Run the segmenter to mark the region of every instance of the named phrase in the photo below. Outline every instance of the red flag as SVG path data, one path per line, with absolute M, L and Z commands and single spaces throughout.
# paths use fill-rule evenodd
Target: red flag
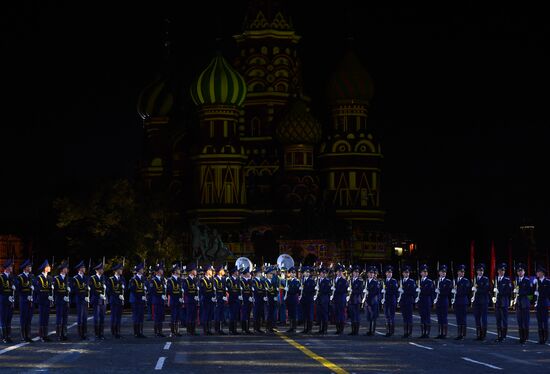
M 509 273 L 511 277 L 515 272 L 515 270 L 513 267 L 512 246 L 512 241 L 513 240 L 509 239 L 508 244 L 508 257 L 510 273 Z
M 475 262 L 474 264 L 475 258 L 475 250 L 474 245 L 475 247 L 475 242 L 473 239 L 470 244 L 470 273 L 471 277 L 469 278 L 473 279 L 474 277 L 475 271 Z
M 495 252 L 494 241 L 495 240 L 492 240 L 491 243 L 491 258 L 490 277 L 491 281 L 495 279 L 496 258 Z

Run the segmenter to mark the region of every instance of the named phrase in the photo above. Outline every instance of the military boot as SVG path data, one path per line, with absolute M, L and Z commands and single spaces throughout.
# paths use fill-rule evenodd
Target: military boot
M 502 342 L 506 340 L 507 336 L 507 332 L 508 328 L 507 327 L 503 327 L 501 330 L 501 338 L 500 342 Z
M 438 335 L 434 338 L 437 339 L 441 339 L 442 337 L 442 325 L 440 324 L 438 324 Z
M 479 341 L 483 340 L 482 339 L 482 335 L 481 326 L 476 326 L 476 339 L 474 340 Z
M 294 333 L 296 332 L 295 328 L 296 330 L 296 321 L 295 319 L 291 319 L 290 322 L 290 328 L 285 332 L 290 333 Z

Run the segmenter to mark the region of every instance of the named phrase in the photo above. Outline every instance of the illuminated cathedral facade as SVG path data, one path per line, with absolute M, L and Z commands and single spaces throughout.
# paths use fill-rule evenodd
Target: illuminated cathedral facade
M 246 256 L 257 261 L 274 262 L 280 253 L 288 253 L 300 261 L 362 261 L 387 258 L 390 254 L 388 235 L 383 230 L 384 212 L 380 200 L 382 150 L 368 121 L 369 105 L 374 91 L 370 77 L 351 46 L 343 56 L 339 66 L 326 80 L 327 121 L 319 121 L 309 110 L 311 100 L 302 82 L 302 66 L 297 50 L 300 40 L 289 17 L 277 1 L 250 1 L 242 33 L 234 37 L 238 54 L 236 59 L 229 60 L 218 52 L 196 77 L 190 87 L 176 88 L 191 97 L 195 107 L 186 109 L 187 122 L 174 114 L 178 107 L 173 85 L 162 75 L 143 90 L 138 101 L 138 112 L 143 122 L 145 140 L 140 176 L 147 188 L 162 190 L 174 197 L 180 212 L 190 225 L 200 223 L 216 230 L 235 257 Z

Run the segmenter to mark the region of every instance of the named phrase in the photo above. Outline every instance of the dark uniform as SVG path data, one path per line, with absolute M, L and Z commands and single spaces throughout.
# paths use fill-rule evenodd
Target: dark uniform
M 419 289 L 416 291 L 419 292 L 418 299 L 418 307 L 421 320 L 421 334 L 420 338 L 429 338 L 431 326 L 431 311 L 435 292 L 434 285 L 433 281 L 426 276 L 423 276 L 420 280 Z M 420 269 L 421 272 L 428 272 L 428 268 L 427 265 L 422 265 Z
M 32 266 L 32 264 L 28 259 L 19 267 L 24 273 L 19 274 L 15 280 L 15 283 L 19 299 L 20 321 L 21 337 L 22 341 L 28 342 L 32 341 L 30 337 L 31 333 L 31 325 L 33 313 L 33 292 L 34 288 L 32 274 L 24 272 L 25 268 Z
M 165 319 L 165 305 L 167 300 L 166 289 L 166 280 L 159 272 L 164 270 L 164 269 L 162 264 L 157 264 L 155 268 L 156 275 L 151 278 L 148 289 L 150 290 L 151 296 L 152 309 L 154 326 L 154 334 L 158 337 L 165 337 L 162 331 L 163 329 L 163 323 Z
M 321 334 L 326 334 L 328 329 L 329 315 L 329 311 L 331 291 L 332 284 L 330 279 L 326 277 L 327 269 L 321 267 L 320 272 L 320 276 L 317 283 L 317 294 L 316 298 L 317 306 L 317 313 L 320 326 L 318 333 Z
M 201 322 L 203 329 L 205 335 L 212 335 L 210 328 L 212 320 L 213 320 L 216 301 L 216 295 L 214 287 L 213 278 L 205 275 L 199 282 L 201 317 Z M 214 268 L 210 265 L 205 268 L 205 273 L 209 270 L 214 270 Z
M 304 322 L 304 328 L 302 333 L 311 333 L 313 325 L 314 311 L 314 302 L 315 288 L 316 284 L 312 277 L 310 276 L 303 280 L 302 284 L 301 297 L 299 301 L 302 309 L 302 314 Z M 311 273 L 312 268 L 306 267 L 304 269 L 304 273 L 307 271 Z
M 64 341 L 68 340 L 67 333 L 68 317 L 70 302 L 70 293 L 71 289 L 69 285 L 69 279 L 68 275 L 59 274 L 53 278 L 54 294 L 56 313 L 56 334 L 59 341 Z M 68 264 L 61 264 L 58 268 L 58 270 L 63 271 L 64 269 L 68 269 Z
M 357 267 L 353 267 L 353 275 L 350 281 L 350 285 L 348 287 L 350 288 L 348 304 L 348 315 L 350 319 L 351 325 L 351 331 L 348 335 L 358 335 L 360 326 L 360 308 L 362 301 L 363 295 L 363 291 L 365 288 L 363 280 L 359 275 L 360 269 Z
M 176 272 L 180 269 L 178 264 L 174 264 L 172 268 L 172 275 L 167 281 L 166 288 L 167 286 L 168 304 L 170 309 L 171 317 L 170 325 L 172 338 L 175 336 L 178 337 L 183 335 L 179 333 L 181 310 L 183 302 L 183 292 L 182 288 L 181 279 Z
M 399 290 L 400 294 L 399 299 L 399 304 L 403 319 L 404 327 L 404 331 L 403 338 L 407 338 L 412 335 L 413 323 L 413 312 L 416 294 L 416 285 L 415 281 L 408 276 L 410 273 L 410 266 L 405 266 L 402 271 L 407 274 L 402 278 L 401 282 L 401 286 Z
M 240 334 L 237 332 L 236 325 L 237 321 L 240 321 L 239 315 L 242 301 L 241 292 L 241 288 L 240 279 L 234 275 L 239 272 L 235 266 L 231 271 L 231 276 L 228 277 L 226 281 L 226 285 L 228 293 L 229 322 L 229 330 L 230 334 L 235 335 Z
M 111 307 L 111 332 L 114 337 L 118 339 L 122 337 L 120 333 L 121 327 L 122 310 L 124 305 L 124 295 L 126 286 L 124 278 L 116 274 L 110 277 L 107 283 L 107 290 L 109 297 L 109 303 Z M 122 268 L 122 264 L 115 264 L 111 270 L 116 271 Z
M 334 310 L 336 325 L 336 334 L 341 334 L 344 332 L 345 322 L 345 311 L 347 294 L 348 284 L 347 280 L 342 276 L 337 275 L 334 280 L 332 288 L 333 294 L 331 295 L 331 299 L 334 305 Z M 342 266 L 338 265 L 335 270 L 338 271 L 342 271 L 344 270 Z
M 91 289 L 90 292 L 90 303 L 93 312 L 94 326 L 94 331 L 96 340 L 104 340 L 104 323 L 106 311 L 107 298 L 106 293 L 106 278 L 103 274 L 99 274 L 104 267 L 103 263 L 100 263 L 93 268 L 96 272 L 92 277 L 91 275 L 89 284 Z
M 395 330 L 395 316 L 397 304 L 398 290 L 399 286 L 397 280 L 388 275 L 389 271 L 393 273 L 393 269 L 391 266 L 387 266 L 385 270 L 386 274 L 386 277 L 383 282 L 383 291 L 382 289 L 383 296 L 382 300 L 384 308 L 384 313 L 386 320 L 386 326 L 387 328 L 386 337 L 389 337 L 393 335 Z
M 290 279 L 287 279 L 285 291 L 285 297 L 284 297 L 290 325 L 289 329 L 286 331 L 289 333 L 293 333 L 296 331 L 297 321 L 297 312 L 299 300 L 300 287 L 301 287 L 300 281 L 292 274 Z M 296 270 L 295 268 L 290 268 L 289 273 L 295 274 Z
M 245 276 L 250 273 L 249 268 L 245 268 L 241 273 L 242 275 L 240 280 L 240 284 L 242 297 L 241 314 L 240 312 L 241 322 L 241 328 L 244 333 L 249 334 L 253 333 L 249 329 L 249 325 L 250 315 L 253 305 L 253 300 L 252 283 L 252 279 L 248 278 L 248 280 Z
M 0 275 L 0 337 L 4 343 L 12 343 L 11 334 L 11 324 L 15 301 L 14 297 L 16 288 L 14 284 L 14 281 L 11 275 L 13 264 L 12 260 L 8 260 L 4 265 L 4 273 Z
M 264 282 L 265 294 L 264 301 L 266 305 L 266 333 L 273 333 L 277 330 L 274 329 L 276 307 L 278 299 L 278 284 L 272 276 L 271 280 L 268 276 Z M 277 270 L 274 268 L 268 268 L 265 273 L 271 273 Z
M 77 321 L 78 333 L 81 339 L 83 340 L 87 339 L 86 335 L 87 331 L 87 321 L 89 301 L 90 288 L 88 283 L 89 281 L 88 277 L 83 272 L 73 276 L 72 281 L 71 290 L 73 294 L 73 298 L 76 305 L 77 315 Z M 83 260 L 73 269 L 78 270 L 85 267 Z
M 539 340 L 539 344 L 545 344 L 548 339 L 548 308 L 550 304 L 550 280 L 546 278 L 547 272 L 543 267 L 537 267 L 537 273 L 542 273 L 542 276 L 536 280 L 535 303 L 536 314 L 538 326 Z
M 216 300 L 214 308 L 214 329 L 217 334 L 221 335 L 225 335 L 225 332 L 223 330 L 223 324 L 225 319 L 224 315 L 225 311 L 225 302 L 227 301 L 226 290 L 226 281 L 225 277 L 219 275 L 220 271 L 224 269 L 222 265 L 218 265 L 215 270 L 217 274 L 213 279 Z
M 254 332 L 259 333 L 264 333 L 261 329 L 262 319 L 264 319 L 265 309 L 265 301 L 264 303 L 265 289 L 263 279 L 261 279 L 261 272 L 262 272 L 260 268 L 255 268 L 254 271 L 255 277 L 251 279 L 251 285 L 253 297 L 254 305 L 253 303 L 254 326 Z
M 186 306 L 186 315 L 187 331 L 188 335 L 197 335 L 196 330 L 197 311 L 199 300 L 198 288 L 197 283 L 197 278 L 190 273 L 196 270 L 196 264 L 190 264 L 187 268 L 189 273 L 188 277 L 184 280 L 183 284 L 184 298 L 184 303 Z
M 510 278 L 506 276 L 498 276 L 496 279 L 496 283 L 494 289 L 496 296 L 495 305 L 495 311 L 497 330 L 497 342 L 501 342 L 505 340 L 507 336 L 508 324 L 508 312 L 510 305 L 512 290 L 512 286 Z M 500 265 L 498 270 L 506 271 L 507 265 L 504 263 Z
M 52 287 L 51 279 L 45 271 L 46 268 L 50 266 L 47 260 L 37 269 L 42 272 L 39 276 L 35 278 L 34 291 L 35 292 L 34 301 L 38 306 L 39 322 L 39 331 L 38 333 L 40 340 L 45 342 L 50 340 L 48 336 L 48 330 L 50 306 L 53 302 Z
M 374 336 L 376 329 L 376 325 L 377 319 L 379 315 L 380 301 L 380 295 L 381 287 L 380 283 L 376 277 L 376 267 L 372 266 L 369 270 L 373 278 L 367 278 L 365 286 L 367 291 L 366 296 L 366 318 L 369 325 L 369 329 L 366 334 L 368 336 Z
M 476 324 L 476 333 L 477 337 L 476 340 L 483 340 L 486 338 L 489 295 L 490 286 L 488 277 L 476 275 L 472 289 L 473 293 L 472 300 L 472 307 Z M 485 264 L 478 264 L 475 271 L 485 270 Z
M 452 281 L 444 276 L 440 275 L 437 281 L 435 290 L 436 296 L 435 302 L 438 322 L 439 332 L 437 339 L 442 339 L 446 338 L 448 331 L 448 320 L 449 298 L 451 294 L 452 287 Z M 447 265 L 441 265 L 439 269 L 440 272 L 447 272 Z
M 131 306 L 134 337 L 139 338 L 144 338 L 147 337 L 143 334 L 145 311 L 147 300 L 147 284 L 148 282 L 144 274 L 139 273 L 144 269 L 144 264 L 139 264 L 134 267 L 135 275 L 130 279 L 128 284 L 129 298 L 129 302 Z
M 532 292 L 532 285 L 529 279 L 525 276 L 521 277 L 518 274 L 516 281 L 514 292 L 517 298 L 515 305 L 516 311 L 517 322 L 520 338 L 520 343 L 523 344 L 528 340 L 529 333 L 530 311 L 530 302 L 529 297 Z M 522 264 L 518 264 L 516 271 L 525 270 L 525 266 Z

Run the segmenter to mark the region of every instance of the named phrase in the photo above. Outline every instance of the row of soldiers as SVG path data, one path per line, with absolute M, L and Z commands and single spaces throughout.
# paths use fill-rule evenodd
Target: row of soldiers
M 515 306 L 521 344 L 528 340 L 531 302 L 529 296 L 534 295 L 540 343 L 544 344 L 548 338 L 548 310 L 550 294 L 550 281 L 544 268 L 537 267 L 535 283 L 525 276 L 525 265 L 517 265 L 514 281 L 506 275 L 507 265 L 502 263 L 498 268 L 498 276 L 492 281 L 485 274 L 485 265 L 476 265 L 476 277 L 472 279 L 465 278 L 465 266 L 461 265 L 456 269 L 458 277 L 451 279 L 447 278 L 447 265 L 438 267 L 439 276 L 435 281 L 430 279 L 428 265 L 420 266 L 418 280 L 411 279 L 411 267 L 404 266 L 399 280 L 393 277 L 394 267 L 388 266 L 384 269 L 385 277 L 380 281 L 376 267 L 367 268 L 365 279 L 360 267 L 353 267 L 350 274 L 345 274 L 345 268 L 339 264 L 333 269 L 304 267 L 300 269 L 290 268 L 282 274 L 277 267 L 243 269 L 231 268 L 227 276 L 225 266 L 206 266 L 199 277 L 196 264 L 183 267 L 178 263 L 173 264 L 166 277 L 163 264 L 156 264 L 150 277 L 146 277 L 144 263 L 134 266 L 135 275 L 127 283 L 122 276 L 122 264 L 115 264 L 110 270 L 114 273 L 109 277 L 105 277 L 103 262 L 94 267 L 95 274 L 88 277 L 86 266 L 82 261 L 75 267 L 76 275 L 68 277 L 69 266 L 65 263 L 58 266 L 59 275 L 50 278 L 51 267 L 47 260 L 39 268 L 40 273 L 36 278 L 31 275 L 32 265 L 27 259 L 21 266 L 22 273 L 15 277 L 11 275 L 13 265 L 9 260 L 4 266 L 4 272 L 0 277 L 0 324 L 3 342 L 11 342 L 11 318 L 17 296 L 19 300 L 22 341 L 30 341 L 30 327 L 34 305 L 38 306 L 39 322 L 38 336 L 43 341 L 48 341 L 48 326 L 50 307 L 56 306 L 56 335 L 59 340 L 67 340 L 67 318 L 71 299 L 76 305 L 78 336 L 82 339 L 87 339 L 88 310 L 92 308 L 96 340 L 104 339 L 104 324 L 107 304 L 111 310 L 111 333 L 116 338 L 122 338 L 120 333 L 122 310 L 128 292 L 135 338 L 144 338 L 143 330 L 145 310 L 150 303 L 155 336 L 164 337 L 163 326 L 167 307 L 170 315 L 170 336 L 181 336 L 180 327 L 184 325 L 189 335 L 197 335 L 196 328 L 198 318 L 205 335 L 218 334 L 224 334 L 223 325 L 228 314 L 229 332 L 236 335 L 239 322 L 243 334 L 276 332 L 276 310 L 280 302 L 286 306 L 290 326 L 287 333 L 296 332 L 299 311 L 305 324 L 302 333 L 311 333 L 315 308 L 319 325 L 318 334 L 326 334 L 331 313 L 336 325 L 336 334 L 343 334 L 346 320 L 351 322 L 351 335 L 359 335 L 361 310 L 365 311 L 368 327 L 367 335 L 375 335 L 379 309 L 383 309 L 386 322 L 386 337 L 395 333 L 395 314 L 399 306 L 403 317 L 404 329 L 403 339 L 411 337 L 413 328 L 413 311 L 416 304 L 421 320 L 421 339 L 430 337 L 432 307 L 436 309 L 439 332 L 436 338 L 443 339 L 447 337 L 449 308 L 454 308 L 458 330 L 457 339 L 465 339 L 467 330 L 467 312 L 471 305 L 476 323 L 476 340 L 486 340 L 488 307 L 492 294 L 497 324 L 497 343 L 507 338 L 509 307 Z M 297 277 L 297 270 L 301 272 L 302 277 Z M 265 331 L 261 330 L 265 320 Z

